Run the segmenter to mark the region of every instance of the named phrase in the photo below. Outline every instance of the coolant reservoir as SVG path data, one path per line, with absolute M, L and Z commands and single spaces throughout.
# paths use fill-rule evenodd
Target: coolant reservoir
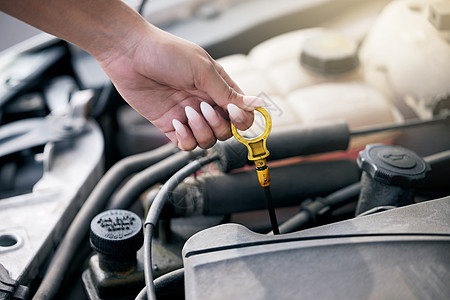
M 338 118 L 346 120 L 351 131 L 352 130 L 384 124 L 391 124 L 402 120 L 401 116 L 384 95 L 375 88 L 363 82 L 355 82 L 323 83 L 297 90 L 289 94 L 286 100 L 287 103 L 298 117 L 301 123 L 306 124 L 313 124 L 317 122 L 328 120 L 333 120 Z M 388 143 L 397 133 L 395 132 L 383 132 L 351 139 L 350 149 L 358 149 L 362 147 L 366 144 L 375 141 Z
M 286 33 L 270 39 L 254 47 L 248 55 L 238 54 L 225 57 L 218 60 L 233 79 L 246 94 L 260 96 L 272 105 L 268 109 L 271 114 L 275 127 L 297 123 L 302 123 L 301 118 L 286 100 L 294 93 L 303 88 L 327 82 L 348 82 L 362 79 L 358 61 L 358 46 L 356 41 L 338 32 L 320 28 L 311 28 Z M 330 103 L 337 103 L 334 97 L 330 94 Z
M 450 1 L 395 1 L 386 6 L 369 33 L 360 51 L 360 60 L 364 68 L 365 81 L 375 86 L 390 98 L 403 100 L 409 104 L 418 115 L 425 118 L 431 116 L 430 108 L 434 102 L 450 94 Z
M 357 42 L 339 33 L 321 28 L 313 28 L 289 32 L 270 39 L 254 47 L 248 55 L 238 54 L 225 57 L 218 60 L 220 63 L 245 92 L 249 94 L 273 94 L 285 96 L 294 90 L 323 82 L 353 80 L 361 78 L 358 66 Z
M 311 28 L 286 33 L 270 39 L 256 46 L 246 55 L 239 54 L 226 57 L 219 60 L 223 67 L 246 94 L 261 96 L 271 105 L 267 109 L 271 115 L 274 128 L 281 126 L 327 120 L 346 119 L 352 129 L 383 123 L 392 123 L 398 120 L 393 105 L 387 100 L 385 96 L 362 81 L 361 69 L 358 58 L 358 43 L 353 39 L 338 32 L 322 28 Z
M 312 28 L 314 29 L 301 30 L 287 33 L 271 39 L 260 44 L 254 48 L 249 53 L 248 58 L 253 65 L 258 69 L 263 72 L 274 85 L 277 92 L 282 95 L 286 95 L 293 91 L 304 87 L 313 85 L 324 82 L 356 80 L 360 78 L 357 55 L 357 43 L 350 38 L 339 33 L 321 28 Z

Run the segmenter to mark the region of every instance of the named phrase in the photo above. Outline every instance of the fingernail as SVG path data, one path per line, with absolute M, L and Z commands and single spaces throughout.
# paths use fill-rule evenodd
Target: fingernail
M 264 107 L 270 106 L 263 100 L 264 99 L 258 97 L 252 96 L 244 96 L 243 99 L 243 103 L 248 106 L 253 108 Z
M 176 119 L 173 119 L 172 122 L 173 126 L 175 130 L 182 138 L 186 138 L 188 135 L 188 131 L 187 133 L 186 129 L 182 123 Z
M 203 127 L 203 122 L 200 115 L 199 115 L 197 111 L 195 111 L 192 107 L 188 106 L 185 107 L 185 112 L 187 117 L 190 122 L 190 126 L 191 126 L 197 129 Z
M 200 108 L 203 115 L 208 122 L 211 126 L 215 126 L 219 124 L 219 119 L 216 112 L 208 103 L 204 102 L 203 101 L 200 105 Z
M 228 104 L 227 107 L 230 117 L 232 121 L 236 121 L 238 122 L 243 120 L 244 118 L 242 111 L 235 105 L 233 104 Z

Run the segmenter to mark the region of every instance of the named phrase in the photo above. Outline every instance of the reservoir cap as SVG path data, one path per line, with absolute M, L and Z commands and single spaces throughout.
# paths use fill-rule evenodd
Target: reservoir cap
M 101 254 L 113 257 L 125 257 L 135 255 L 136 253 L 141 247 L 143 243 L 143 229 L 141 218 L 134 213 L 126 210 L 115 209 L 103 212 L 94 217 L 91 223 L 90 239 L 92 248 Z
M 312 71 L 326 75 L 330 73 L 330 75 L 348 72 L 356 68 L 358 65 L 357 43 L 353 40 L 345 36 L 335 32 L 330 31 L 307 39 L 304 44 L 301 55 L 301 62 L 304 67 Z

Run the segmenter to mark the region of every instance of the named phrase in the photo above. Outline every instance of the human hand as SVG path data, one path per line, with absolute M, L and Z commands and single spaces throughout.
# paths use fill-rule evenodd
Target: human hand
M 239 88 L 219 65 L 200 47 L 161 30 L 150 24 L 121 0 L 100 1 L 84 0 L 45 0 L 46 5 L 32 0 L 0 1 L 0 9 L 41 29 L 80 46 L 94 56 L 99 62 L 125 100 L 136 110 L 166 134 L 170 140 L 183 150 L 193 150 L 197 145 L 203 148 L 211 147 L 217 139 L 224 140 L 231 136 L 229 123 L 230 119 L 238 129 L 245 130 L 253 123 L 253 110 L 263 104 L 262 100 L 255 97 L 244 96 Z
M 239 129 L 244 130 L 250 127 L 253 121 L 253 110 L 264 104 L 258 97 L 244 96 L 242 92 L 220 65 L 216 62 L 199 46 L 165 32 L 147 23 L 143 30 L 131 32 L 127 38 L 129 45 L 126 51 L 120 50 L 116 53 L 110 52 L 108 56 L 98 58 L 103 68 L 113 82 L 120 94 L 132 107 L 156 126 L 176 145 L 183 150 L 191 150 L 198 146 L 206 149 L 215 144 L 216 140 L 225 140 L 231 136 L 229 120 Z

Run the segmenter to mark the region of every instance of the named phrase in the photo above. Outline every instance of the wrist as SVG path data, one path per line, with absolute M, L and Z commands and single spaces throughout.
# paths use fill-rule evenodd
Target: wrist
M 116 5 L 112 5 L 107 9 L 103 10 L 99 15 L 94 28 L 85 28 L 85 35 L 80 39 L 79 46 L 88 52 L 98 60 L 102 65 L 107 64 L 112 60 L 119 57 L 124 56 L 135 48 L 143 36 L 151 34 L 153 26 L 146 21 L 134 10 L 121 1 Z

